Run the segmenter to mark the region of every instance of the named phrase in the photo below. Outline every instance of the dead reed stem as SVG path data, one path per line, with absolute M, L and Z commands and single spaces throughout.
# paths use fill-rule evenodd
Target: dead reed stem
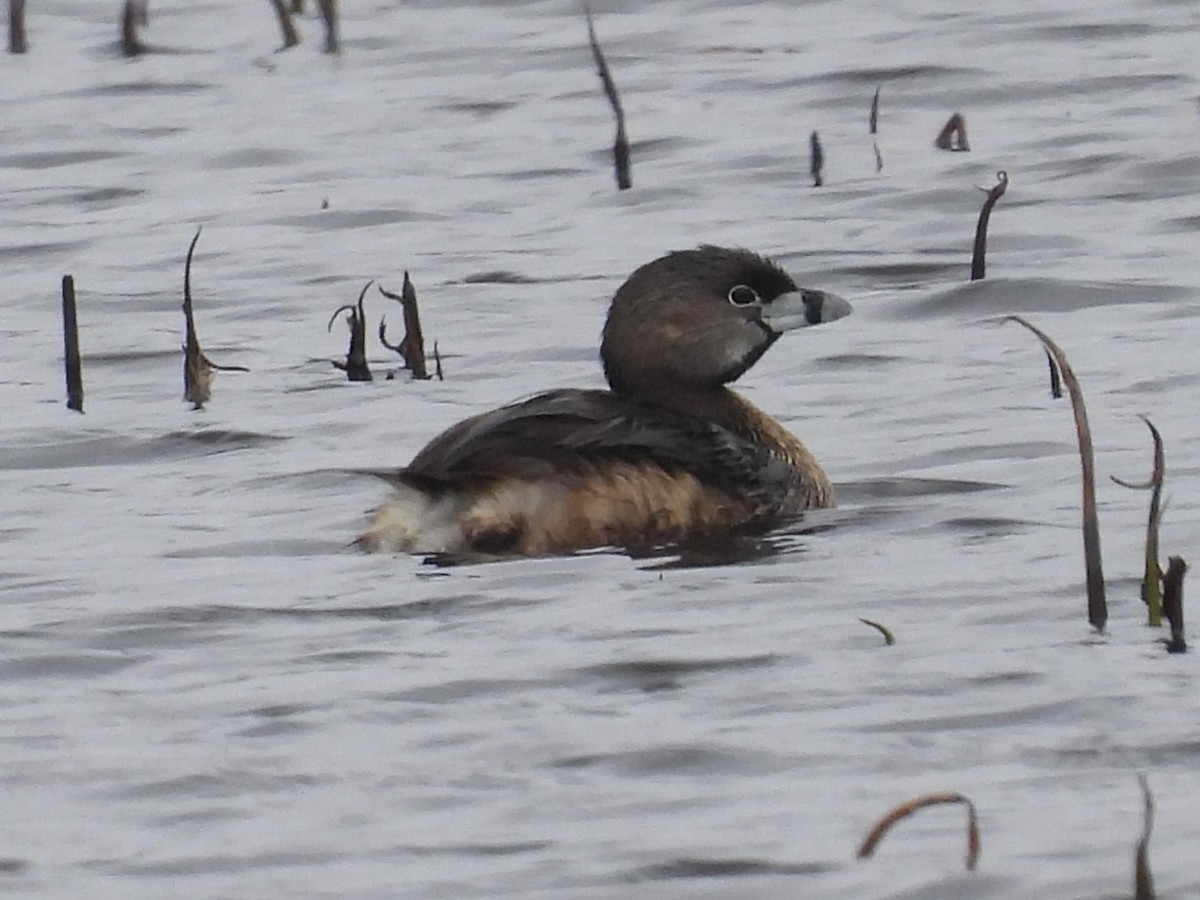
M 818 132 L 815 129 L 810 136 L 810 173 L 813 179 L 814 187 L 819 187 L 823 186 L 823 177 L 824 155 Z
M 325 35 L 324 52 L 328 54 L 338 54 L 340 50 L 339 30 L 336 0 L 318 0 L 318 4 L 325 28 Z
M 193 403 L 193 409 L 201 409 L 210 398 L 215 371 L 248 371 L 246 367 L 214 364 L 203 351 L 199 342 L 194 320 L 190 273 L 194 253 L 202 228 L 198 228 L 188 248 L 185 265 L 183 312 L 185 316 L 184 400 Z
M 67 397 L 67 408 L 82 414 L 84 396 L 80 350 L 78 334 L 76 300 L 73 277 L 69 274 L 62 277 L 62 293 L 64 336 L 64 354 Z
M 1162 626 L 1162 595 L 1161 586 L 1163 574 L 1158 561 L 1159 549 L 1159 536 L 1162 513 L 1161 497 L 1165 475 L 1165 455 L 1163 442 L 1160 434 L 1149 418 L 1143 415 L 1142 419 L 1150 429 L 1154 446 L 1153 467 L 1151 477 L 1144 483 L 1139 484 L 1125 481 L 1115 476 L 1110 476 L 1115 483 L 1131 489 L 1152 491 L 1148 518 L 1143 577 L 1140 595 L 1147 606 L 1149 626 L 1156 627 Z
M 890 646 L 895 644 L 895 637 L 891 630 L 882 624 L 873 620 L 860 617 L 859 621 L 866 625 L 879 631 L 883 637 L 886 645 Z
M 870 110 L 869 121 L 869 133 L 873 135 L 877 133 L 879 104 L 881 88 L 881 84 L 875 90 Z
M 1061 376 L 1054 359 L 1049 350 L 1045 350 L 1048 364 L 1052 399 L 1061 399 L 1062 395 L 1062 389 Z
M 198 228 L 188 249 L 185 264 L 184 294 L 183 309 L 185 321 L 184 399 L 193 404 L 193 409 L 201 409 L 210 398 L 213 378 L 213 372 L 200 346 L 194 320 L 190 278 L 190 271 L 195 248 L 202 230 Z
M 130 58 L 138 56 L 145 52 L 145 47 L 140 41 L 137 34 L 137 26 L 146 27 L 148 23 L 148 0 L 126 0 L 123 8 L 121 20 L 121 46 L 123 55 Z
M 292 18 L 294 7 L 290 10 L 283 0 L 271 0 L 281 28 L 284 44 L 282 49 L 288 49 L 299 44 L 300 40 Z
M 8 49 L 11 54 L 23 54 L 27 52 L 27 45 L 25 25 L 25 0 L 9 0 L 9 40 Z
M 970 150 L 966 129 L 965 118 L 958 112 L 952 114 L 935 139 L 935 146 L 941 149 L 956 152 L 966 152 Z
M 957 793 L 935 793 L 922 796 L 901 804 L 891 810 L 872 827 L 860 845 L 857 852 L 858 858 L 870 858 L 878 844 L 894 824 L 920 810 L 930 806 L 944 804 L 966 804 L 968 814 L 967 829 L 967 848 L 965 863 L 967 870 L 975 870 L 981 848 L 981 843 L 976 811 L 973 803 L 964 795 Z
M 1143 800 L 1143 829 L 1135 850 L 1135 889 L 1134 900 L 1155 900 L 1155 894 L 1152 873 L 1149 866 L 1148 849 L 1154 822 L 1154 802 L 1146 776 L 1139 772 L 1138 778 Z
M 345 305 L 335 310 L 326 330 L 331 330 L 334 321 L 341 312 L 348 312 L 347 321 L 350 331 L 350 343 L 345 363 L 332 361 L 333 366 L 345 372 L 349 381 L 370 381 L 374 379 L 367 362 L 366 351 L 364 300 L 366 292 L 374 281 L 368 281 L 361 291 L 356 305 Z
M 997 175 L 997 184 L 989 189 L 980 188 L 986 191 L 987 195 L 981 209 L 977 223 L 974 241 L 970 280 L 980 280 L 985 278 L 987 233 L 991 212 L 996 203 L 1004 194 L 1010 181 L 1005 171 L 999 171 Z
M 1082 504 L 1083 532 L 1088 601 L 1088 618 L 1091 625 L 1102 632 L 1107 622 L 1107 608 L 1103 575 L 1096 503 L 1093 444 L 1081 387 L 1064 352 L 1050 337 L 1021 317 L 1013 315 L 1006 317 L 1006 321 L 1015 321 L 1036 335 L 1055 360 L 1071 399 L 1079 446 L 1082 468 L 1083 495 Z
M 584 10 L 588 29 L 589 41 L 595 63 L 606 95 L 614 114 L 616 125 L 616 132 L 613 149 L 615 175 L 619 190 L 626 190 L 632 188 L 630 151 L 626 134 L 624 113 L 616 86 L 597 38 L 590 9 L 585 3 Z
M 427 370 L 424 343 L 415 289 L 408 274 L 405 270 L 402 291 L 398 296 L 379 287 L 380 293 L 387 298 L 395 300 L 401 304 L 405 326 L 405 333 L 399 345 L 390 344 L 386 337 L 386 322 L 382 318 L 379 329 L 379 337 L 384 346 L 398 353 L 404 361 L 406 367 L 416 379 L 425 380 L 431 378 Z
M 1172 637 L 1165 643 L 1169 653 L 1183 653 L 1187 651 L 1184 628 L 1183 597 L 1183 582 L 1188 566 L 1181 556 L 1171 556 L 1168 561 L 1168 566 L 1163 578 L 1163 612 L 1170 625 Z

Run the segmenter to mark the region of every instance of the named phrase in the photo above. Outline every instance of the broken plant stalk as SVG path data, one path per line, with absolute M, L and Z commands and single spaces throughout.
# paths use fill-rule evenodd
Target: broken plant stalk
M 965 863 L 967 870 L 974 870 L 977 864 L 981 846 L 975 806 L 967 797 L 958 793 L 935 793 L 922 796 L 901 804 L 892 809 L 872 827 L 861 843 L 857 852 L 857 858 L 870 858 L 878 844 L 894 824 L 920 810 L 933 805 L 950 804 L 966 804 L 968 814 L 967 829 L 967 848 Z
M 379 337 L 384 346 L 398 353 L 402 358 L 406 367 L 416 379 L 425 380 L 430 378 L 427 370 L 425 352 L 416 294 L 407 271 L 405 271 L 401 295 L 397 295 L 379 287 L 380 293 L 387 298 L 395 300 L 401 304 L 405 326 L 405 333 L 400 343 L 396 345 L 389 343 L 386 337 L 386 321 L 382 318 L 379 328 Z
M 1135 851 L 1135 889 L 1134 900 L 1155 900 L 1152 872 L 1149 865 L 1148 852 L 1149 842 L 1152 834 L 1154 818 L 1154 802 L 1146 776 L 1139 772 L 1138 778 L 1143 800 L 1143 829 Z
M 1148 624 L 1153 627 L 1161 627 L 1163 617 L 1161 585 L 1163 574 L 1158 561 L 1160 524 L 1162 515 L 1161 495 L 1165 476 L 1165 456 L 1163 442 L 1160 434 L 1149 418 L 1143 415 L 1142 419 L 1150 429 L 1154 446 L 1153 468 L 1151 477 L 1144 483 L 1140 484 L 1125 481 L 1115 476 L 1110 476 L 1115 483 L 1131 489 L 1152 491 L 1149 511 L 1145 549 L 1144 572 L 1140 594 L 1148 609 Z
M 364 300 L 366 292 L 373 283 L 372 279 L 362 288 L 356 305 L 345 305 L 335 310 L 326 329 L 331 331 L 333 323 L 341 312 L 347 312 L 347 322 L 350 332 L 350 343 L 345 363 L 332 361 L 333 366 L 345 372 L 349 381 L 372 381 L 373 377 L 368 365 L 366 355 L 366 323 L 364 309 Z
M 318 5 L 325 27 L 325 35 L 324 52 L 328 54 L 338 54 L 340 50 L 337 9 L 336 0 L 318 0 Z
M 632 184 L 630 168 L 630 150 L 626 135 L 624 114 L 616 86 L 597 38 L 590 9 L 585 3 L 584 10 L 588 29 L 589 41 L 598 72 L 607 98 L 613 110 L 616 124 L 616 132 L 613 149 L 615 175 L 619 190 L 631 189 Z
M 997 176 L 997 184 L 989 189 L 979 188 L 986 191 L 987 195 L 981 209 L 977 223 L 974 242 L 970 280 L 980 280 L 985 277 L 987 233 L 991 212 L 996 203 L 1005 192 L 1009 182 L 1008 174 L 1004 171 L 998 171 Z
M 1168 561 L 1168 566 L 1163 578 L 1163 612 L 1170 625 L 1172 637 L 1165 643 L 1169 653 L 1184 653 L 1187 649 L 1184 631 L 1183 598 L 1183 582 L 1188 566 L 1181 556 L 1171 556 Z
M 64 354 L 67 395 L 67 408 L 82 413 L 84 394 L 83 388 L 80 349 L 78 336 L 76 298 L 73 278 L 70 274 L 63 276 L 62 285 L 63 318 L 64 328 Z
M 959 112 L 953 113 L 935 139 L 935 146 L 941 149 L 956 152 L 966 152 L 970 150 L 966 129 L 965 119 Z
M 123 8 L 121 20 L 121 47 L 123 55 L 130 58 L 139 56 L 145 52 L 145 47 L 138 38 L 137 31 L 138 26 L 146 27 L 148 23 L 148 0 L 126 0 Z
M 1061 399 L 1062 395 L 1062 387 L 1061 376 L 1053 356 L 1048 349 L 1045 351 L 1048 364 L 1052 399 Z
M 11 54 L 24 54 L 27 50 L 27 45 L 25 25 L 25 0 L 9 0 L 9 40 L 8 49 Z
M 185 317 L 184 399 L 193 404 L 193 409 L 201 409 L 211 396 L 214 371 L 249 371 L 246 367 L 214 364 L 204 353 L 200 345 L 195 327 L 191 292 L 190 273 L 194 251 L 202 230 L 199 226 L 186 253 L 183 310 Z
M 861 617 L 860 616 L 859 621 L 864 624 L 879 631 L 883 637 L 886 645 L 890 646 L 895 644 L 895 638 L 893 632 L 887 627 L 876 621 Z
M 271 0 L 279 22 L 284 42 L 283 49 L 288 49 L 299 44 L 300 40 L 292 18 L 293 9 L 289 9 L 283 0 Z
M 1103 631 L 1107 620 L 1107 609 L 1096 504 L 1093 444 L 1081 387 L 1064 352 L 1049 336 L 1018 315 L 1006 316 L 1005 321 L 1015 321 L 1036 335 L 1055 360 L 1071 399 L 1082 466 L 1082 510 L 1084 550 L 1087 588 L 1088 620 L 1097 631 Z
M 818 132 L 815 129 L 810 136 L 810 173 L 814 182 L 814 187 L 819 187 L 823 186 L 823 175 L 824 155 Z

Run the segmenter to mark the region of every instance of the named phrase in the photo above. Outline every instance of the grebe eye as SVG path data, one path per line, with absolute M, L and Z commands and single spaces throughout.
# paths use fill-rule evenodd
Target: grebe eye
M 736 307 L 745 307 L 755 305 L 761 302 L 758 293 L 752 288 L 746 285 L 740 284 L 732 288 L 727 295 L 729 302 Z

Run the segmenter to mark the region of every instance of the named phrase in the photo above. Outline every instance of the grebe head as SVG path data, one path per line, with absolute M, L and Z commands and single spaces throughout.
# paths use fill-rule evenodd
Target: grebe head
M 773 262 L 750 251 L 705 245 L 693 250 L 672 252 L 637 269 L 616 292 L 604 327 L 601 354 L 606 378 L 615 393 L 642 394 L 653 384 L 655 393 L 668 392 L 672 384 L 687 390 L 714 388 L 738 379 L 786 331 L 836 320 L 849 314 L 852 306 L 844 299 L 823 291 L 797 287 L 792 278 Z

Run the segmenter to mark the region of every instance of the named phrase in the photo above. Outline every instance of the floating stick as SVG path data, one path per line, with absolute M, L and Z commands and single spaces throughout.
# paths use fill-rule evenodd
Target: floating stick
M 1151 477 L 1143 484 L 1130 483 L 1114 476 L 1110 476 L 1115 483 L 1136 490 L 1152 490 L 1147 529 L 1144 572 L 1140 595 L 1148 608 L 1148 625 L 1159 628 L 1162 624 L 1162 602 L 1161 585 L 1163 574 L 1158 561 L 1160 523 L 1162 514 L 1161 496 L 1165 473 L 1165 455 L 1161 435 L 1147 416 L 1139 416 L 1150 429 L 1154 446 L 1153 468 Z
M 346 362 L 331 361 L 334 367 L 346 372 L 349 381 L 372 381 L 373 377 L 367 363 L 365 330 L 364 297 L 369 287 L 373 284 L 373 280 L 368 282 L 361 291 L 356 305 L 344 305 L 336 310 L 330 320 L 327 330 L 331 330 L 333 322 L 341 312 L 348 312 L 347 321 L 351 335 Z
M 881 86 L 876 87 L 870 109 L 869 124 L 869 134 L 877 134 L 878 114 Z
M 1101 558 L 1101 550 L 1095 494 L 1094 457 L 1093 444 L 1081 387 L 1064 352 L 1049 336 L 1018 315 L 1006 316 L 1005 321 L 1015 321 L 1034 333 L 1054 358 L 1071 399 L 1079 446 L 1082 468 L 1083 496 L 1082 505 L 1083 533 L 1088 602 L 1088 618 L 1091 625 L 1102 632 L 1107 620 L 1107 608 Z
M 885 626 L 875 621 L 865 618 L 860 617 L 859 621 L 866 625 L 879 631 L 885 640 L 885 644 L 889 646 L 894 645 L 895 641 L 894 634 Z
M 63 307 L 65 372 L 67 393 L 67 408 L 82 413 L 84 396 L 77 322 L 76 300 L 73 277 L 68 274 L 62 278 L 62 297 Z
M 810 172 L 813 178 L 815 187 L 821 187 L 823 184 L 822 171 L 824 163 L 824 155 L 818 133 L 815 129 L 810 136 Z
M 970 280 L 982 280 L 985 276 L 987 232 L 991 212 L 997 201 L 1004 195 L 1010 179 L 1004 170 L 997 172 L 997 184 L 990 189 L 982 188 L 987 194 L 979 215 L 975 235 L 972 260 Z
M 27 50 L 24 11 L 25 13 L 25 0 L 9 0 L 9 52 L 13 54 L 24 54 Z
M 1143 830 L 1135 850 L 1135 889 L 1134 900 L 1155 900 L 1152 874 L 1149 866 L 1148 848 L 1153 828 L 1154 814 L 1154 803 L 1146 776 L 1139 772 L 1138 778 L 1143 798 Z
M 401 303 L 405 326 L 405 335 L 398 346 L 388 343 L 386 336 L 386 322 L 382 318 L 379 328 L 379 337 L 384 346 L 398 353 L 403 359 L 406 367 L 416 379 L 426 380 L 430 377 L 427 371 L 423 338 L 415 290 L 409 278 L 409 273 L 405 270 L 402 291 L 400 295 L 386 291 L 380 285 L 379 290 L 382 295 Z
M 970 149 L 967 136 L 965 119 L 961 114 L 956 112 L 948 120 L 939 133 L 935 140 L 935 146 L 940 149 L 957 152 L 966 152 Z
M 873 853 L 877 845 L 895 823 L 921 809 L 934 805 L 957 803 L 965 804 L 968 812 L 967 831 L 967 849 L 965 861 L 967 870 L 975 870 L 981 847 L 976 811 L 973 803 L 964 795 L 957 793 L 936 793 L 922 796 L 897 806 L 890 811 L 872 827 L 862 842 L 857 852 L 857 858 L 869 858 Z
M 883 167 L 883 160 L 877 143 L 873 144 L 876 162 L 876 172 L 878 173 L 882 171 Z
M 435 341 L 433 350 L 433 354 L 435 363 L 435 376 L 440 381 L 444 380 L 440 354 L 439 353 L 438 343 Z
M 202 351 L 195 326 L 190 281 L 190 272 L 194 251 L 202 230 L 199 226 L 186 253 L 183 310 L 185 317 L 184 399 L 193 404 L 193 409 L 201 409 L 211 396 L 211 390 L 215 371 L 235 371 L 248 372 L 247 368 L 240 366 L 229 366 L 214 364 Z
M 338 30 L 336 0 L 318 0 L 318 4 L 325 27 L 325 37 L 324 52 L 328 54 L 336 54 L 340 52 Z
M 290 10 L 283 0 L 271 0 L 279 21 L 284 41 L 283 50 L 299 45 L 300 40 L 291 17 L 295 9 L 295 3 Z
M 1171 556 L 1168 561 L 1168 567 L 1163 579 L 1163 612 L 1171 627 L 1171 638 L 1165 643 L 1169 653 L 1184 653 L 1187 649 L 1184 633 L 1183 598 L 1183 582 L 1188 566 L 1181 556 Z
M 135 57 L 145 53 L 145 48 L 137 36 L 137 29 L 139 25 L 143 27 L 148 26 L 148 0 L 125 0 L 121 21 L 121 46 L 123 54 L 127 57 Z
M 615 175 L 619 190 L 628 190 L 632 185 L 630 166 L 630 152 L 626 135 L 624 114 L 617 90 L 596 35 L 590 9 L 585 2 L 584 10 L 588 28 L 589 41 L 600 78 L 606 95 L 614 112 L 616 124 L 616 133 L 613 150 Z

